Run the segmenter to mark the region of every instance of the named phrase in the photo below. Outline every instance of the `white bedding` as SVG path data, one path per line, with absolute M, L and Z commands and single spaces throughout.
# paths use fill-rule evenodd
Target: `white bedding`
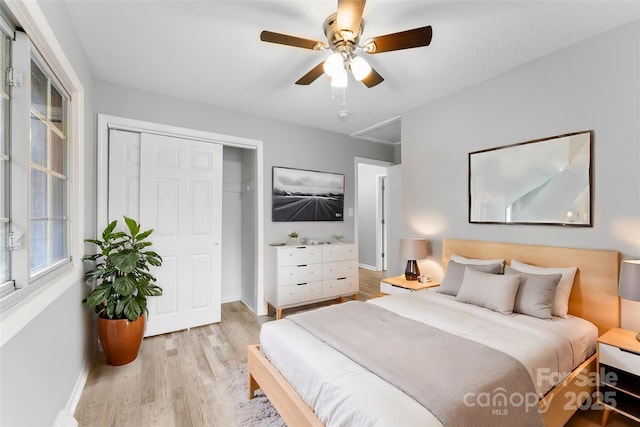
M 261 350 L 314 411 L 320 420 L 327 426 L 441 426 L 440 422 L 423 406 L 388 383 L 366 370 L 285 318 L 281 320 L 264 324 L 260 336 Z M 595 351 L 597 328 L 588 321 L 578 318 L 544 320 L 518 314 L 507 316 L 476 306 L 458 302 L 452 297 L 431 291 L 423 291 L 374 299 L 369 302 L 407 317 L 484 344 L 517 358 L 528 370 L 540 395 L 544 394 Z M 428 355 L 425 355 L 425 363 L 429 363 Z

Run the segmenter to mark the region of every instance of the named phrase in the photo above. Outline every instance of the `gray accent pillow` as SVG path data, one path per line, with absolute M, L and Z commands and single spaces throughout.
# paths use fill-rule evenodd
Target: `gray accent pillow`
M 507 266 L 505 268 L 505 275 L 520 275 L 520 284 L 516 296 L 513 311 L 542 319 L 552 319 L 552 310 L 557 287 L 563 274 L 536 274 L 524 273 Z
M 524 263 L 515 259 L 511 259 L 511 267 L 523 273 L 534 274 L 562 274 L 562 277 L 556 289 L 556 293 L 554 299 L 552 311 L 552 315 L 567 318 L 568 316 L 568 303 L 577 270 L 577 267 L 559 268 L 555 268 L 541 267 Z
M 516 275 L 498 275 L 475 270 L 471 268 L 466 268 L 463 279 L 458 293 L 456 299 L 461 302 L 468 303 L 483 307 L 504 314 L 511 314 L 513 311 L 515 299 L 520 282 L 520 277 Z
M 465 268 L 468 268 L 489 273 L 496 274 L 502 272 L 502 264 L 490 264 L 486 265 L 474 264 L 463 264 L 450 260 L 448 263 L 441 285 L 437 288 L 437 292 L 455 296 L 457 295 L 464 276 Z

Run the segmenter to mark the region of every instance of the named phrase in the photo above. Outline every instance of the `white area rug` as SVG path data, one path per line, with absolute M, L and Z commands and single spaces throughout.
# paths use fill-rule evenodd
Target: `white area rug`
M 235 407 L 235 412 L 238 422 L 238 427 L 286 427 L 286 425 L 268 399 L 266 398 L 261 390 L 257 391 L 254 398 L 249 400 L 247 396 L 247 373 L 246 366 L 241 366 L 232 372 L 228 378 L 228 384 L 236 402 Z

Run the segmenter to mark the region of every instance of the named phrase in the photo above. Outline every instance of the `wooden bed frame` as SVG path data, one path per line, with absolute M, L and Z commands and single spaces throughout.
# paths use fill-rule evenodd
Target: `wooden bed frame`
M 589 320 L 598 327 L 599 335 L 620 324 L 620 306 L 617 290 L 620 261 L 620 253 L 616 251 L 567 248 L 469 240 L 443 239 L 442 264 L 444 268 L 453 253 L 470 258 L 492 259 L 503 258 L 508 265 L 513 258 L 534 265 L 549 267 L 578 267 L 569 302 L 569 313 Z M 277 370 L 261 353 L 258 345 L 253 345 L 248 347 L 248 383 L 249 399 L 253 398 L 256 389 L 262 389 L 282 418 L 289 426 L 323 426 L 315 414 Z M 560 384 L 547 393 L 540 403 L 545 427 L 563 426 L 575 412 L 582 401 L 576 401 L 576 396 L 591 396 L 595 389 L 596 356 L 594 355 L 579 366 Z

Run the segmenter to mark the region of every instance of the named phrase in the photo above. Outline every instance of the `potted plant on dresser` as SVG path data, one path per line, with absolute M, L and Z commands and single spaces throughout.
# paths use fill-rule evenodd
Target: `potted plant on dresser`
M 86 242 L 95 244 L 100 249 L 98 253 L 85 256 L 82 260 L 95 262 L 94 267 L 85 273 L 84 279 L 92 282 L 96 281 L 97 285 L 83 301 L 98 314 L 98 335 L 108 363 L 112 365 L 124 365 L 136 359 L 143 338 L 147 312 L 147 297 L 162 295 L 162 290 L 156 283 L 156 279 L 150 272 L 150 266 L 161 266 L 162 257 L 150 249 L 152 244 L 148 239 L 153 230 L 140 231 L 140 226 L 134 219 L 124 216 L 126 227 L 125 231 L 116 231 L 117 220 L 112 221 L 103 231 L 101 240 L 86 239 Z

